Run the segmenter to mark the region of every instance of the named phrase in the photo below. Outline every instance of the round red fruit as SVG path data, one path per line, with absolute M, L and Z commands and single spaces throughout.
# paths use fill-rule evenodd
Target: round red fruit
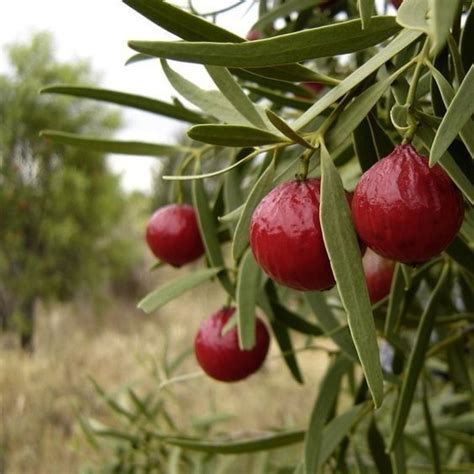
M 393 275 L 394 272 L 395 262 L 382 257 L 369 248 L 367 248 L 362 260 L 365 277 L 371 303 L 375 303 L 386 297 L 390 292 Z
M 401 145 L 396 147 L 392 153 L 378 162 L 365 172 L 357 185 L 352 202 L 352 214 L 357 233 L 365 244 L 383 257 L 408 264 L 415 264 L 424 262 L 439 254 L 450 244 L 461 226 L 464 214 L 463 201 L 461 195 L 448 176 L 439 165 L 429 167 L 427 158 L 418 154 L 411 145 Z
M 250 244 L 255 258 L 259 265 L 272 279 L 285 286 L 302 291 L 327 290 L 334 286 L 335 282 L 324 243 L 319 215 L 320 201 L 320 179 L 298 180 L 282 183 L 271 191 L 260 203 L 255 210 L 251 220 L 250 233 Z
M 246 38 L 248 41 L 252 41 L 262 39 L 263 37 L 261 30 L 253 29 L 247 33 Z
M 204 248 L 200 234 L 194 209 L 192 206 L 185 204 L 171 204 L 160 208 L 153 214 L 146 228 L 146 238 L 149 248 L 157 258 L 173 266 L 178 267 L 198 259 L 204 252 Z
M 238 340 L 237 327 L 232 328 L 224 336 L 221 331 L 235 311 L 235 307 L 225 307 L 212 315 L 202 323 L 195 339 L 195 354 L 200 367 L 211 377 L 222 382 L 233 382 L 241 380 L 256 372 L 262 365 L 268 352 L 270 340 L 269 333 L 265 325 L 260 319 L 256 317 L 255 346 L 250 350 L 240 350 Z

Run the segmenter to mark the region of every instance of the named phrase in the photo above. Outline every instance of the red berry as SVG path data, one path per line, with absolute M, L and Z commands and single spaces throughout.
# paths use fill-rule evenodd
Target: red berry
M 247 33 L 246 38 L 248 41 L 252 41 L 262 39 L 263 36 L 261 31 L 259 30 L 254 29 L 252 30 L 251 30 Z
M 372 166 L 362 177 L 357 185 L 352 202 L 352 210 L 355 227 L 360 238 L 377 253 L 389 259 L 409 264 L 421 263 L 430 259 L 444 250 L 456 235 L 462 223 L 464 212 L 462 197 L 448 176 L 439 165 L 429 167 L 427 158 L 418 154 L 411 145 L 401 145 L 396 147 L 392 153 Z
M 398 9 L 403 1 L 404 0 L 391 0 L 392 5 L 397 9 Z
M 225 307 L 215 313 L 202 323 L 195 339 L 195 353 L 198 363 L 209 376 L 219 381 L 230 382 L 241 380 L 256 372 L 262 365 L 268 352 L 270 340 L 269 333 L 265 325 L 260 319 L 256 317 L 256 344 L 251 350 L 240 350 L 238 342 L 237 326 L 233 328 L 224 335 L 221 334 L 224 326 L 235 311 L 235 307 Z
M 380 256 L 369 248 L 367 248 L 362 260 L 365 277 L 370 299 L 373 304 L 385 298 L 390 292 L 392 279 L 394 271 L 395 262 L 384 258 Z
M 303 291 L 326 290 L 334 286 L 335 282 L 324 243 L 319 215 L 320 199 L 320 179 L 308 179 L 301 181 L 297 180 L 283 183 L 272 190 L 260 203 L 255 210 L 251 220 L 250 233 L 250 244 L 256 260 L 260 266 L 271 278 L 285 286 Z
M 204 248 L 198 226 L 195 212 L 192 206 L 185 204 L 170 204 L 159 209 L 153 214 L 146 228 L 146 239 L 149 247 L 157 258 L 173 266 L 178 267 L 198 259 L 204 252 Z

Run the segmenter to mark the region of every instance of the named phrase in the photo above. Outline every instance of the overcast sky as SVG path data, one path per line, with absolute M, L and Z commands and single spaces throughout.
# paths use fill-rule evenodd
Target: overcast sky
M 161 71 L 158 61 L 148 61 L 125 67 L 124 62 L 135 53 L 126 46 L 129 39 L 161 40 L 174 38 L 118 0 L 83 0 L 79 2 L 68 0 L 16 0 L 2 3 L 7 4 L 0 9 L 0 47 L 8 43 L 27 40 L 33 32 L 45 30 L 52 32 L 55 38 L 58 58 L 67 61 L 77 58 L 90 58 L 95 71 L 101 73 L 101 87 L 146 95 L 168 101 L 173 90 Z M 173 143 L 177 135 L 186 128 L 186 124 L 147 113 L 124 108 L 126 126 L 117 136 L 124 139 L 134 139 L 152 142 Z M 113 155 L 110 160 L 113 169 L 122 174 L 124 187 L 128 190 L 137 189 L 150 190 L 150 167 L 156 164 L 156 160 L 152 158 Z M 255 10 L 247 14 L 248 7 L 252 3 L 248 0 L 244 6 L 233 12 L 219 17 L 219 24 L 239 34 L 244 36 L 255 19 Z M 212 88 L 211 83 L 200 66 L 194 66 L 175 63 L 173 67 L 198 81 L 203 87 Z M 235 0 L 217 2 L 210 0 L 194 0 L 193 5 L 200 11 L 205 12 L 235 3 Z M 5 72 L 6 64 L 2 51 L 0 57 L 0 73 Z

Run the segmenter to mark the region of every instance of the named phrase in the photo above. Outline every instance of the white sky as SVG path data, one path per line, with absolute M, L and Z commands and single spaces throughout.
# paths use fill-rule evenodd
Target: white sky
M 90 58 L 94 71 L 101 73 L 101 87 L 146 95 L 163 100 L 169 100 L 173 90 L 161 71 L 158 61 L 146 61 L 125 67 L 124 62 L 135 53 L 126 46 L 129 39 L 158 40 L 174 38 L 118 0 L 16 0 L 7 2 L 3 0 L 0 10 L 0 49 L 7 43 L 27 40 L 32 32 L 46 30 L 54 34 L 58 59 L 68 61 L 77 58 Z M 150 142 L 173 143 L 177 135 L 188 127 L 184 123 L 143 112 L 123 108 L 125 123 L 124 128 L 116 138 L 141 140 Z M 114 155 L 109 158 L 112 168 L 122 175 L 123 186 L 128 190 L 138 189 L 149 190 L 151 186 L 150 168 L 158 162 L 153 158 Z M 219 16 L 219 24 L 239 34 L 244 36 L 255 19 L 255 12 L 246 14 L 250 1 L 232 13 Z M 176 63 L 173 67 L 207 88 L 213 87 L 200 66 L 194 66 Z M 235 1 L 216 2 L 211 0 L 194 0 L 193 5 L 200 11 L 206 12 L 235 3 Z M 6 72 L 6 63 L 2 52 L 0 52 L 0 73 Z

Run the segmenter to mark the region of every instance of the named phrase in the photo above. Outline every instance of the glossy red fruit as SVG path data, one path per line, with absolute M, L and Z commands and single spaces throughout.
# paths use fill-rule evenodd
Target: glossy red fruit
M 272 190 L 260 203 L 255 210 L 251 220 L 250 233 L 250 244 L 256 260 L 261 268 L 275 281 L 291 288 L 304 291 L 327 290 L 334 286 L 335 282 L 324 243 L 319 217 L 320 197 L 320 179 L 308 179 L 301 181 L 297 180 L 283 183 Z
M 367 248 L 362 260 L 364 272 L 370 300 L 373 304 L 385 298 L 390 292 L 393 275 L 394 272 L 395 262 L 382 257 L 369 248 Z
M 185 204 L 170 204 L 159 209 L 153 214 L 146 228 L 146 239 L 149 247 L 157 258 L 173 266 L 178 267 L 198 259 L 204 252 L 204 248 L 200 234 L 194 209 L 192 206 Z
M 202 323 L 195 339 L 195 353 L 198 363 L 209 376 L 219 381 L 230 382 L 241 380 L 256 372 L 262 365 L 266 357 L 269 348 L 270 338 L 269 333 L 265 325 L 260 319 L 256 317 L 256 342 L 254 348 L 248 351 L 239 349 L 237 327 L 233 328 L 224 335 L 221 334 L 224 326 L 235 311 L 235 307 L 224 307 L 212 315 Z
M 430 168 L 426 157 L 419 155 L 411 145 L 401 145 L 396 147 L 392 153 L 372 166 L 361 178 L 355 190 L 352 202 L 352 212 L 356 231 L 363 242 L 377 253 L 386 258 L 409 264 L 421 263 L 430 259 L 444 250 L 456 235 L 462 223 L 464 212 L 463 203 L 461 195 L 448 176 L 438 164 Z

